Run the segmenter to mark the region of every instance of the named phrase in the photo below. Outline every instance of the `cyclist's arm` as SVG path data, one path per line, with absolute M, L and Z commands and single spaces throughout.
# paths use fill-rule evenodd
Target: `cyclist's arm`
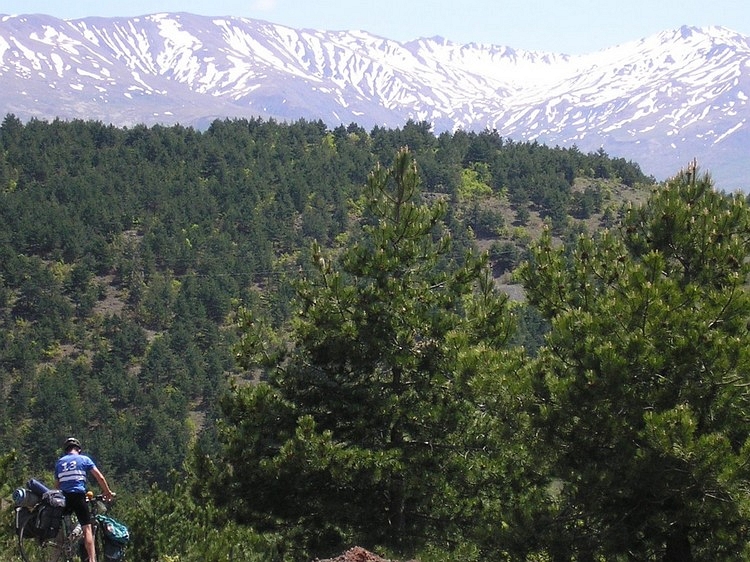
M 103 474 L 97 467 L 93 467 L 90 472 L 94 477 L 97 481 L 101 489 L 105 499 L 109 500 L 113 498 L 115 494 L 111 490 Z

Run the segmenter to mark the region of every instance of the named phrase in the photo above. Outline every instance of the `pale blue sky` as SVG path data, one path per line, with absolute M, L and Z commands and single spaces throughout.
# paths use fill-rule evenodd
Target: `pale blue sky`
M 683 25 L 699 26 L 722 25 L 750 37 L 750 9 L 745 0 L 376 0 L 228 0 L 1 0 L 0 13 L 9 14 L 41 13 L 67 19 L 95 16 L 135 16 L 161 12 L 188 12 L 201 15 L 222 16 L 228 15 L 262 19 L 291 27 L 336 30 L 362 29 L 384 37 L 401 41 L 438 35 L 460 43 L 488 43 L 530 50 L 541 50 L 572 54 L 581 54 L 635 40 Z

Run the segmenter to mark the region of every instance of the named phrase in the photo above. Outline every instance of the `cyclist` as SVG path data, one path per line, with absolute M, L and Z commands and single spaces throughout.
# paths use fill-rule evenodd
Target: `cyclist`
M 92 529 L 90 512 L 86 500 L 86 485 L 88 473 L 93 475 L 100 487 L 105 500 L 110 501 L 116 496 L 111 490 L 103 474 L 96 466 L 90 457 L 81 454 L 82 447 L 78 438 L 70 437 L 65 442 L 63 447 L 64 455 L 57 460 L 55 467 L 55 487 L 63 491 L 66 501 L 66 511 L 75 513 L 82 527 L 85 547 L 90 561 L 96 561 L 95 544 Z

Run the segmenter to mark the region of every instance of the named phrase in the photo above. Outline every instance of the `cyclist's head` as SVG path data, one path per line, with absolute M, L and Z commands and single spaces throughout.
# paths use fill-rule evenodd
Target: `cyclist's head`
M 79 439 L 72 437 L 66 439 L 63 449 L 66 453 L 70 452 L 72 449 L 76 449 L 80 452 L 82 448 Z

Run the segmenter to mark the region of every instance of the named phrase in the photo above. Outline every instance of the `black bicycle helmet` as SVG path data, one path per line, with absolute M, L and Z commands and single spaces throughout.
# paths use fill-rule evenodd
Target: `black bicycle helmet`
M 80 451 L 82 448 L 80 442 L 77 438 L 73 437 L 68 437 L 65 442 L 63 448 L 66 452 L 68 451 L 72 448 L 74 447 L 79 449 Z

